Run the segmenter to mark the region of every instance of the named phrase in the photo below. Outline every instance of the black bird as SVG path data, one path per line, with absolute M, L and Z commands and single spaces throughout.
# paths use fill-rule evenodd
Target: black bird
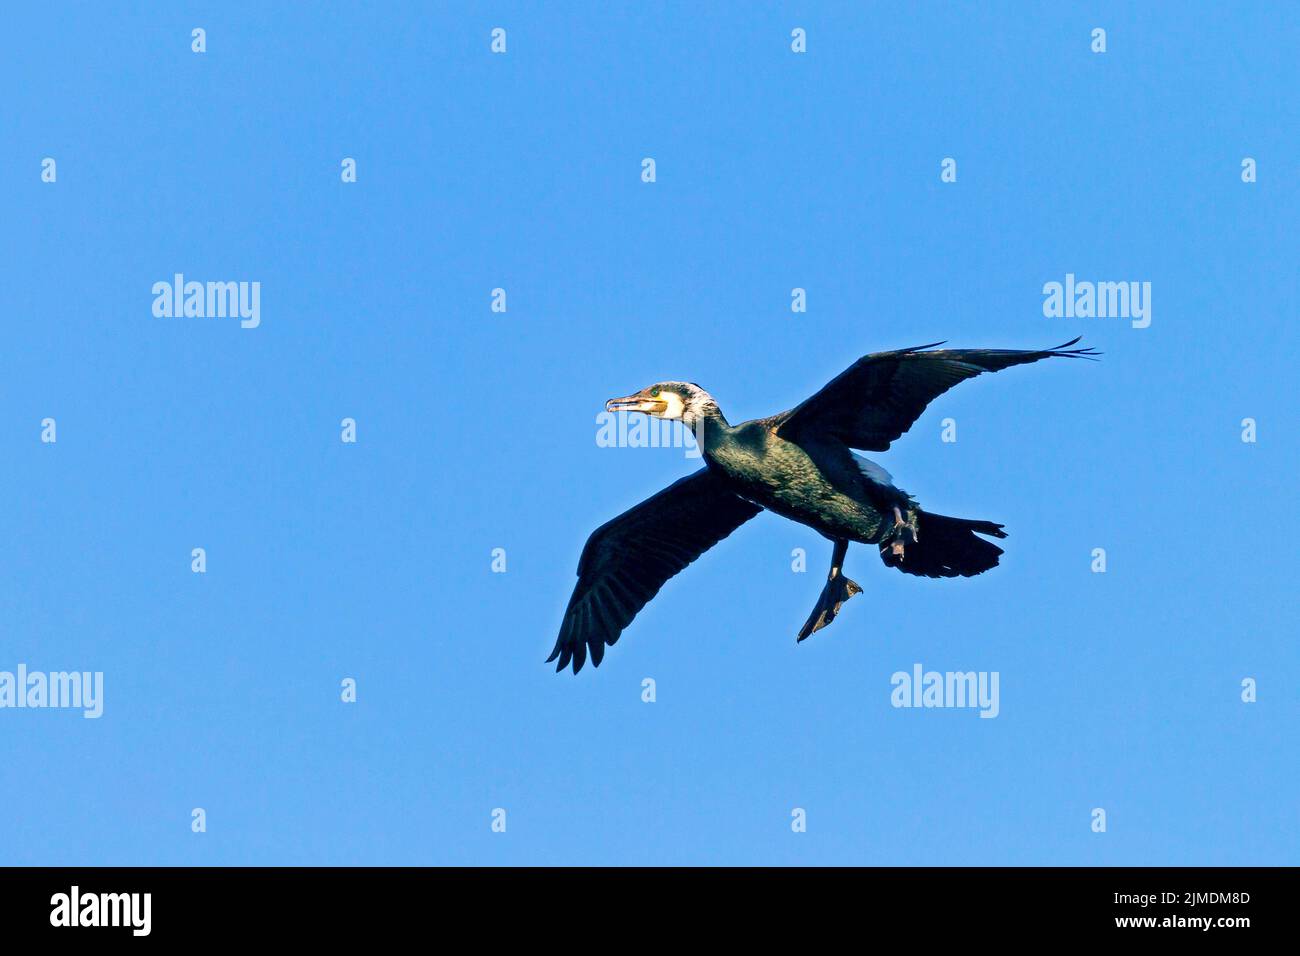
M 1006 538 L 1002 524 L 949 517 L 926 511 L 878 465 L 850 450 L 883 452 L 916 421 L 929 403 L 958 383 L 981 374 L 1052 357 L 1093 357 L 1092 348 L 1069 349 L 1079 338 L 1048 350 L 936 349 L 939 343 L 864 356 L 800 405 L 777 415 L 730 426 L 712 396 L 695 384 L 666 381 L 605 404 L 608 411 L 630 411 L 682 422 L 694 430 L 707 467 L 678 481 L 597 529 L 586 543 L 578 565 L 578 583 L 571 598 L 550 661 L 558 659 L 557 672 L 571 664 L 576 675 L 589 655 L 594 666 L 665 582 L 764 508 L 813 528 L 834 543 L 829 576 L 816 605 L 797 636 L 800 642 L 833 620 L 844 602 L 862 590 L 841 572 L 849 541 L 878 546 L 884 564 L 910 574 L 935 577 L 974 576 L 995 567 L 1003 550 L 984 537 Z

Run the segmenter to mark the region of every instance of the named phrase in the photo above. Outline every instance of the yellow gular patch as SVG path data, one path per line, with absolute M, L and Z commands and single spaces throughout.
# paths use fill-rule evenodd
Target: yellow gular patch
M 665 410 L 660 417 L 672 420 L 680 420 L 683 416 L 685 409 L 685 405 L 680 395 L 673 391 L 665 390 L 660 393 L 659 399 L 665 402 L 666 406 Z

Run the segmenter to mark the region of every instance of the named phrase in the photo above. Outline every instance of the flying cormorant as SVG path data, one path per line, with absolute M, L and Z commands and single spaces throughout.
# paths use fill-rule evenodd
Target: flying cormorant
M 665 582 L 764 508 L 813 528 L 834 543 L 828 579 L 809 618 L 798 633 L 799 642 L 833 621 L 842 604 L 862 589 L 841 572 L 849 541 L 878 546 L 883 563 L 909 574 L 933 577 L 975 576 L 997 565 L 1003 550 L 982 536 L 1006 538 L 1002 524 L 949 517 L 926 511 L 879 466 L 850 449 L 883 452 L 915 422 L 929 403 L 960 382 L 980 374 L 1053 357 L 1090 357 L 1098 353 L 1089 348 L 1069 349 L 1079 338 L 1049 350 L 935 349 L 940 343 L 866 355 L 801 404 L 780 414 L 731 427 L 713 397 L 697 385 L 670 380 L 606 403 L 607 410 L 637 412 L 681 422 L 695 431 L 707 466 L 673 484 L 597 529 L 586 543 L 577 568 L 578 583 L 569 602 L 555 647 L 548 660 L 579 672 L 589 655 L 594 666 Z

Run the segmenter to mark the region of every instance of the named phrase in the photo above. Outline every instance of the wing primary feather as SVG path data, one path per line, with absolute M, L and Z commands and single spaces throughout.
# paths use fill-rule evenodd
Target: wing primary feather
M 864 356 L 796 408 L 767 420 L 781 437 L 798 442 L 803 435 L 820 440 L 835 439 L 854 449 L 882 452 L 911 427 L 932 401 L 960 382 L 986 372 L 992 372 L 1053 357 L 1081 358 L 1095 361 L 1100 353 L 1091 348 L 1071 348 L 1082 339 L 1077 337 L 1054 348 L 1043 350 L 977 349 L 941 349 L 925 346 Z
M 612 646 L 641 609 L 658 593 L 664 583 L 762 509 L 736 495 L 727 481 L 706 468 L 678 481 L 598 528 L 586 542 L 578 563 L 578 579 L 549 661 L 557 661 L 557 672 L 571 664 L 576 675 L 590 657 L 593 667 L 602 663 L 606 644 Z

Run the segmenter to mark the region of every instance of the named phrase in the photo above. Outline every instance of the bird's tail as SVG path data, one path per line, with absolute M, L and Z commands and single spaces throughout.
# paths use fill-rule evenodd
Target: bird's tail
M 881 558 L 884 564 L 909 574 L 932 577 L 974 576 L 995 567 L 1004 550 L 979 535 L 1006 538 L 1003 526 L 992 522 L 949 517 L 917 510 L 915 540 L 907 540 L 898 547 L 892 539 L 880 543 Z

